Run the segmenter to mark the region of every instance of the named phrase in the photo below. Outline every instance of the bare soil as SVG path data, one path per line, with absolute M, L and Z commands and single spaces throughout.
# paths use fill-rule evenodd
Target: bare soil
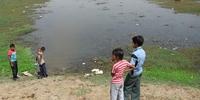
M 0 100 L 109 100 L 109 82 L 108 85 L 97 85 L 90 82 L 84 81 L 81 80 L 80 77 L 76 77 L 58 76 L 53 76 L 55 77 L 51 77 L 43 79 L 33 80 L 10 82 L 4 82 L 0 84 Z M 200 98 L 200 90 L 195 88 L 163 84 L 157 84 L 143 83 L 141 87 L 141 100 L 199 100 Z

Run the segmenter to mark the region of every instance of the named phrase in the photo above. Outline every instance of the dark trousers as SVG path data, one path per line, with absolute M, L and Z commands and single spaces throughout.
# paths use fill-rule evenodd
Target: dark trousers
M 13 66 L 11 66 L 13 77 L 13 79 L 17 79 L 18 77 L 17 76 L 18 72 L 18 68 L 17 61 L 13 61 L 15 62 L 12 62 Z
M 47 71 L 46 68 L 45 63 L 41 65 L 39 65 L 40 69 L 39 75 L 41 76 L 39 77 L 48 77 Z
M 140 85 L 141 75 L 137 76 L 133 76 L 135 77 L 129 75 L 129 73 L 126 77 L 124 84 L 124 100 L 129 100 L 131 96 L 131 100 L 140 100 Z

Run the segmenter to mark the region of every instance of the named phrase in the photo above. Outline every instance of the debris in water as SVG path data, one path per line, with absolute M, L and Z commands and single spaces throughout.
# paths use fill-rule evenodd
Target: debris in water
M 86 65 L 85 61 L 84 63 L 83 61 L 82 65 Z
M 143 15 L 138 16 L 141 18 L 146 17 Z
M 185 41 L 189 40 L 187 39 L 189 38 L 185 38 Z
M 42 18 L 44 16 L 39 16 L 39 18 Z
M 139 26 L 141 24 L 136 24 L 136 26 Z
M 165 24 L 164 26 L 169 26 L 169 24 Z

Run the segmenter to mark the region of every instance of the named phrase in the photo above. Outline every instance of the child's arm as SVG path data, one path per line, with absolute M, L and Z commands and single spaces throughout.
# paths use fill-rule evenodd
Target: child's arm
M 8 55 L 8 59 L 10 66 L 13 66 L 13 63 L 11 62 L 10 55 Z
M 128 64 L 125 70 L 125 72 L 127 72 L 133 70 L 134 70 L 135 66 L 136 65 L 131 64 Z
M 12 52 L 8 51 L 8 60 L 11 67 L 13 66 L 13 63 L 11 61 L 11 53 Z
M 111 72 L 111 73 L 112 78 L 115 74 L 115 70 L 113 65 Z

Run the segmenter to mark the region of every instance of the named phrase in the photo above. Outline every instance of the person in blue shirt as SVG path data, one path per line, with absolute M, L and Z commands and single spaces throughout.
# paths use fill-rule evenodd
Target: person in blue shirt
M 17 58 L 15 46 L 15 44 L 10 44 L 10 49 L 8 51 L 8 58 L 12 71 L 13 76 L 13 80 L 16 80 L 20 77 L 17 76 L 18 72 Z
M 134 49 L 132 55 L 131 54 L 131 59 L 130 63 L 134 65 L 135 65 L 135 69 L 130 71 L 127 75 L 125 80 L 124 83 L 124 100 L 129 100 L 130 96 L 131 98 L 131 100 L 140 100 L 140 82 L 143 70 L 143 65 L 145 61 L 146 54 L 142 47 L 144 40 L 144 39 L 141 35 L 137 35 L 132 38 L 133 46 Z

